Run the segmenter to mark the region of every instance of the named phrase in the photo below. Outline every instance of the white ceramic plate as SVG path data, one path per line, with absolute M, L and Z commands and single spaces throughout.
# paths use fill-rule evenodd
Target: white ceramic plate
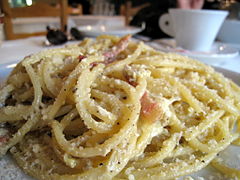
M 205 52 L 192 51 L 186 50 L 176 46 L 176 41 L 173 39 L 159 39 L 149 43 L 149 45 L 159 50 L 166 52 L 172 52 L 184 55 L 201 61 L 208 64 L 213 65 L 219 64 L 223 62 L 224 61 L 231 59 L 239 55 L 239 49 L 223 43 L 215 42 L 209 51 Z
M 83 35 L 83 36 L 94 37 L 104 34 L 119 36 L 123 36 L 128 34 L 132 34 L 132 35 L 142 31 L 142 29 L 137 27 L 129 26 L 113 26 L 97 25 L 93 26 L 89 25 L 85 26 L 79 26 L 78 29 Z
M 9 154 L 7 154 L 1 159 L 0 160 L 0 180 L 32 180 L 34 179 L 23 173 L 21 169 L 17 166 L 16 162 L 13 160 Z M 238 168 L 240 168 L 240 158 L 239 156 L 240 152 L 240 148 L 235 146 L 229 146 L 227 149 L 220 153 L 220 157 L 222 157 L 225 161 L 226 159 L 226 163 L 233 167 Z M 196 173 L 189 175 L 197 180 L 200 180 L 199 177 L 203 177 L 206 180 L 230 180 L 230 179 L 223 176 L 217 171 L 208 165 L 207 167 Z M 0 85 L 4 81 L 12 69 L 16 64 L 17 63 L 9 63 L 7 64 L 0 64 Z M 216 70 L 222 73 L 227 77 L 231 79 L 239 85 L 240 85 L 240 74 L 235 72 L 220 68 L 216 68 Z M 183 177 L 178 179 L 180 180 L 184 179 Z

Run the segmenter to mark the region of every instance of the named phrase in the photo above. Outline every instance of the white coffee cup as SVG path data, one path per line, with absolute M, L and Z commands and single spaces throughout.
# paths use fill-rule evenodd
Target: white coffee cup
M 197 51 L 208 51 L 211 47 L 222 24 L 228 14 L 228 11 L 218 10 L 207 10 L 185 9 L 169 9 L 169 13 L 163 14 L 159 19 L 159 25 L 162 31 L 176 39 L 177 46 L 181 47 L 185 49 Z

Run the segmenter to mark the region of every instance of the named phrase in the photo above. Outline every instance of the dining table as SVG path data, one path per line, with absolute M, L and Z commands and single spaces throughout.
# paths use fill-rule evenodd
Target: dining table
M 32 33 L 45 31 L 47 26 L 49 26 L 53 28 L 59 28 L 60 26 L 60 18 L 56 17 L 29 17 L 31 18 L 25 17 L 20 17 L 22 18 L 17 18 L 13 19 L 13 29 L 15 33 Z M 75 27 L 79 27 L 89 25 L 97 25 L 116 26 L 124 26 L 125 24 L 125 17 L 120 15 L 109 16 L 105 15 L 72 15 L 68 16 L 68 28 Z M 2 35 L 4 36 L 4 32 Z M 2 38 L 5 39 L 5 37 Z
M 23 39 L 13 40 L 7 40 L 3 41 L 0 47 L 0 83 L 2 82 L 17 63 L 21 61 L 24 57 L 41 51 L 46 49 L 63 47 L 69 44 L 78 43 L 81 41 L 69 41 L 65 44 L 61 45 L 50 46 L 46 46 L 46 40 L 47 40 L 45 36 L 40 36 L 36 37 L 32 37 Z M 212 66 L 219 71 L 220 70 L 226 76 L 230 78 L 234 78 L 235 81 L 240 84 L 240 44 L 229 44 L 228 42 L 227 46 L 233 48 L 238 51 L 236 55 L 230 58 L 228 56 L 224 59 L 220 58 L 218 62 L 216 57 L 214 62 L 208 61 L 203 62 L 211 66 Z M 151 46 L 156 49 L 161 50 L 162 44 L 160 43 L 165 41 L 159 41 L 153 40 L 155 41 L 144 40 L 145 43 Z M 133 39 L 140 42 L 143 38 L 138 39 L 138 36 L 133 36 Z M 203 59 L 199 59 L 200 61 Z
M 7 75 L 17 63 L 21 61 L 24 57 L 41 51 L 46 49 L 63 47 L 68 44 L 79 43 L 79 41 L 70 41 L 65 44 L 61 45 L 53 46 L 47 46 L 45 45 L 46 37 L 42 36 L 38 36 L 40 37 L 32 37 L 23 39 L 13 40 L 5 40 L 0 47 L 0 82 L 3 82 Z M 234 57 L 230 58 L 226 57 L 226 59 L 221 58 L 221 62 L 220 60 L 219 63 L 215 60 L 213 64 L 210 60 L 209 62 L 204 62 L 211 66 L 215 68 L 219 68 L 217 69 L 218 71 L 220 67 L 221 72 L 222 72 L 226 73 L 224 75 L 228 76 L 229 74 L 229 78 L 235 78 L 235 81 L 240 84 L 240 54 L 239 56 L 240 49 L 240 45 L 236 44 L 228 44 L 228 46 L 232 47 L 238 50 L 238 54 Z M 152 45 L 153 45 L 151 41 L 147 41 L 146 43 L 151 46 Z M 155 41 L 154 42 L 154 48 L 158 49 L 158 45 L 157 47 Z
M 26 56 L 36 53 L 45 49 L 62 47 L 68 44 L 77 43 L 80 41 L 70 41 L 65 44 L 61 45 L 53 46 L 47 46 L 45 45 L 46 37 L 42 36 L 37 36 L 39 37 L 32 37 L 23 39 L 13 40 L 5 40 L 0 47 L 0 65 L 7 64 L 11 64 L 16 63 L 20 61 Z M 238 54 L 236 56 L 229 58 L 230 57 L 223 58 L 218 62 L 215 60 L 214 62 L 208 61 L 210 62 L 203 62 L 215 67 L 219 67 L 224 69 L 238 73 L 240 73 L 240 44 L 226 44 L 229 46 L 234 48 L 238 50 Z M 156 47 L 156 43 L 155 42 L 153 47 L 158 49 L 158 47 Z M 148 41 L 147 44 L 152 45 L 151 41 Z

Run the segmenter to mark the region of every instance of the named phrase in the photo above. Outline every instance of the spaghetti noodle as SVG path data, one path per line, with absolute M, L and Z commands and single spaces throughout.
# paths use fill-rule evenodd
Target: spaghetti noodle
M 79 44 L 68 46 L 64 48 L 47 50 L 27 57 L 17 65 L 8 78 L 5 85 L 0 91 L 0 122 L 8 132 L 0 137 L 0 155 L 3 156 L 9 150 L 23 170 L 30 175 L 38 179 L 169 179 L 178 177 L 198 171 L 212 162 L 214 166 L 230 176 L 239 176 L 239 171 L 225 166 L 216 160 L 217 154 L 231 144 L 239 142 L 240 88 L 230 80 L 215 72 L 212 68 L 192 59 L 178 55 L 159 52 L 142 43 L 130 42 L 130 35 L 122 38 L 104 35 L 99 37 L 94 40 L 86 39 Z

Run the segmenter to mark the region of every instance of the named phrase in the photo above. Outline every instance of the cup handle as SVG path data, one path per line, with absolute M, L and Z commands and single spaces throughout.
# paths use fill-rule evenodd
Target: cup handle
M 163 14 L 161 17 L 160 15 L 159 22 L 159 26 L 162 31 L 168 35 L 172 37 L 174 37 L 174 33 L 172 25 L 172 23 L 171 19 L 170 14 L 167 13 Z

